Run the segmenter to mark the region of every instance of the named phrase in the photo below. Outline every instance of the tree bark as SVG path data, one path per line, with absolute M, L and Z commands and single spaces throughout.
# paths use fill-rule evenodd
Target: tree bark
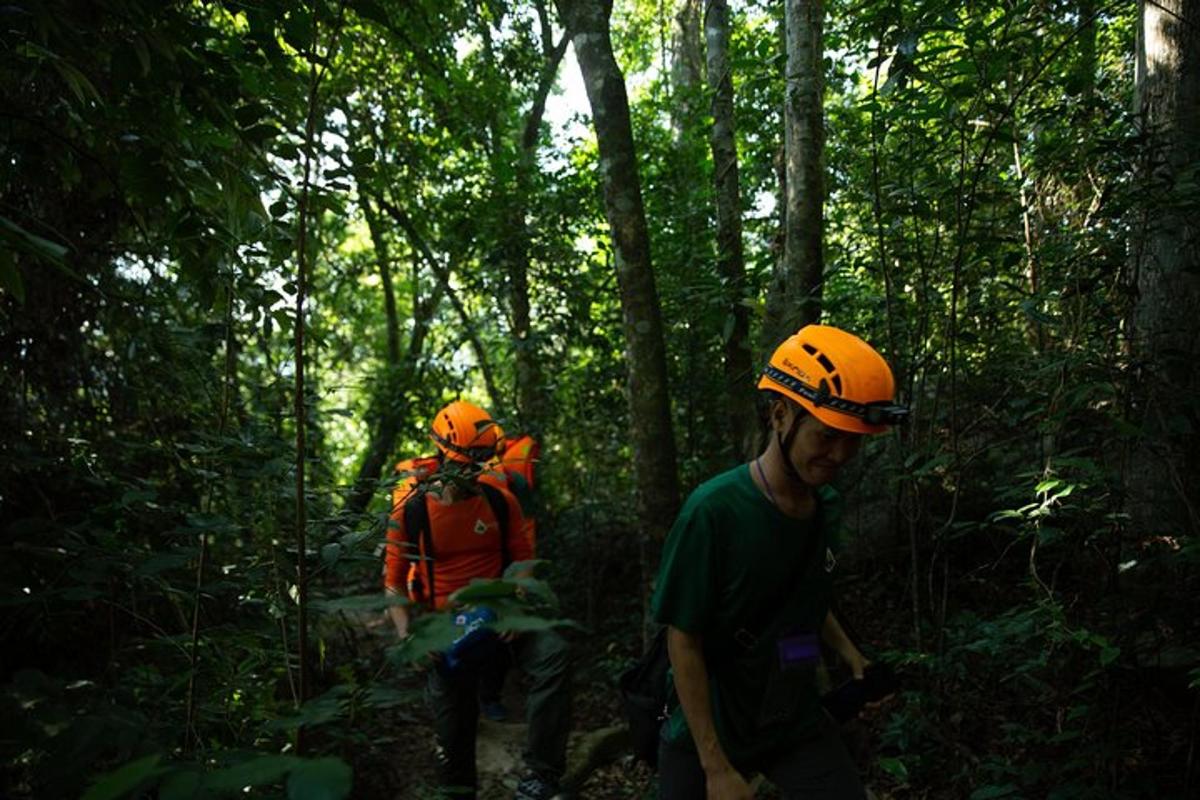
M 700 27 L 701 23 L 700 0 L 680 0 L 674 18 L 671 52 L 671 85 L 673 98 L 672 123 L 674 138 L 677 143 L 684 137 L 695 116 L 694 102 L 703 79 L 703 60 L 700 48 Z
M 612 51 L 607 6 L 600 0 L 556 0 L 557 9 L 571 34 L 589 100 L 598 142 L 607 217 L 611 231 L 621 301 L 628 368 L 628 396 L 635 479 L 638 487 L 638 516 L 644 532 L 657 539 L 663 539 L 677 510 L 679 494 L 675 446 L 670 413 L 664 340 L 624 79 Z
M 705 29 L 708 84 L 713 95 L 712 106 L 713 123 L 710 135 L 714 172 L 716 216 L 717 267 L 723 283 L 728 316 L 723 336 L 724 371 L 726 382 L 725 400 L 728 429 L 735 453 L 748 458 L 754 445 L 755 420 L 752 358 L 749 345 L 749 314 L 745 303 L 746 293 L 738 161 L 736 144 L 732 78 L 729 57 L 730 28 L 728 3 L 724 0 L 708 0 L 705 15 Z
M 1200 385 L 1195 364 L 1200 354 L 1200 213 L 1192 187 L 1200 171 L 1200 10 L 1186 0 L 1141 0 L 1139 11 L 1134 103 L 1146 135 L 1141 241 L 1135 240 L 1131 258 L 1137 297 L 1132 317 L 1132 348 L 1137 364 L 1133 411 L 1142 431 L 1131 455 L 1129 482 L 1131 519 L 1136 536 L 1200 534 L 1197 494 L 1200 483 L 1200 417 L 1195 401 Z
M 823 277 L 823 213 L 824 189 L 823 156 L 824 138 L 823 115 L 823 0 L 785 0 L 785 18 L 787 57 L 784 121 L 787 178 L 784 270 L 784 305 L 775 339 L 781 339 L 799 327 L 820 321 Z
M 1081 85 L 1081 93 L 1087 100 L 1091 100 L 1095 91 L 1097 28 L 1095 23 L 1096 9 L 1096 0 L 1078 0 L 1077 6 L 1081 29 L 1078 36 L 1079 42 L 1077 61 L 1077 67 Z
M 537 150 L 547 97 L 552 89 L 569 41 L 565 33 L 557 44 L 553 42 L 549 21 L 539 2 L 539 18 L 542 22 L 544 63 L 529 111 L 525 115 L 516 170 L 516 196 L 511 208 L 512 251 L 507 256 L 513 335 L 516 345 L 515 355 L 517 416 L 523 430 L 540 433 L 547 414 L 547 389 L 542 371 L 536 336 L 532 325 L 529 293 L 530 243 L 528 198 L 533 196 L 535 175 L 537 170 Z

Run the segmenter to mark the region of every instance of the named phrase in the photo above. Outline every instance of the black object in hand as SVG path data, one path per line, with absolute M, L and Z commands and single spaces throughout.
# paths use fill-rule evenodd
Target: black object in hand
M 871 664 L 865 669 L 863 679 L 850 679 L 823 696 L 822 703 L 828 712 L 837 722 L 842 723 L 856 716 L 867 703 L 879 701 L 896 692 L 899 688 L 899 679 L 890 667 L 885 664 Z

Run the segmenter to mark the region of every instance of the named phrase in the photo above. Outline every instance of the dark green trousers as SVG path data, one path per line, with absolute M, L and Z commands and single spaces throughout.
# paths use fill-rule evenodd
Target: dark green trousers
M 513 661 L 528 677 L 529 689 L 526 703 L 527 739 L 523 757 L 527 770 L 547 779 L 559 781 L 565 769 L 565 753 L 570 724 L 570 663 L 567 644 L 560 635 L 552 631 L 539 631 L 522 634 L 510 645 Z M 428 672 L 427 697 L 432 712 L 439 749 L 440 777 L 443 792 L 450 797 L 474 798 L 477 784 L 475 750 L 479 712 L 478 693 L 479 670 L 464 667 L 448 675 L 434 668 Z
M 743 775 L 749 776 L 759 771 L 778 788 L 785 800 L 864 800 L 866 795 L 854 764 L 841 740 L 837 727 L 831 720 L 823 716 L 819 727 L 812 736 L 790 751 L 752 769 L 743 769 Z M 659 756 L 659 800 L 703 800 L 706 796 L 706 778 L 694 746 L 690 743 L 669 743 L 660 737 Z

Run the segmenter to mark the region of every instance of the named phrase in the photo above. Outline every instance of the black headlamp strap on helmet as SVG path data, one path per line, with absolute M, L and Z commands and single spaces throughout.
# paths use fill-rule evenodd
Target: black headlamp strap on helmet
M 875 401 L 864 404 L 845 399 L 832 394 L 827 381 L 823 378 L 817 388 L 813 388 L 799 379 L 769 364 L 764 370 L 764 376 L 770 380 L 804 398 L 817 407 L 821 407 L 864 420 L 869 425 L 896 425 L 906 423 L 909 412 L 907 407 L 886 401 Z

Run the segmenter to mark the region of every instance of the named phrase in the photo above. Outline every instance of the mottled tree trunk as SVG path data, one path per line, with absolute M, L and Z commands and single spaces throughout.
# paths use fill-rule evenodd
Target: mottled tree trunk
M 785 0 L 785 17 L 787 52 L 784 121 L 787 179 L 784 272 L 784 305 L 775 338 L 781 338 L 803 325 L 820 320 L 823 276 L 823 208 L 824 194 L 823 155 L 824 139 L 823 114 L 823 0 Z
M 1095 23 L 1096 11 L 1096 0 L 1078 0 L 1077 5 L 1080 29 L 1078 36 L 1079 42 L 1077 60 L 1077 68 L 1083 95 L 1089 100 L 1094 96 L 1097 60 L 1096 55 L 1097 33 L 1097 27 Z
M 703 60 L 700 45 L 700 0 L 679 0 L 674 20 L 671 54 L 671 83 L 673 92 L 672 125 L 675 139 L 677 143 L 683 138 L 696 115 L 695 100 L 703 78 Z
M 670 413 L 663 331 L 658 301 L 624 79 L 612 51 L 607 6 L 600 0 L 556 0 L 556 5 L 571 35 L 589 100 L 599 148 L 607 216 L 611 231 L 621 301 L 628 367 L 628 397 L 639 515 L 644 531 L 659 540 L 665 535 L 677 510 L 679 493 L 674 441 Z
M 1198 405 L 1200 342 L 1200 209 L 1193 187 L 1200 174 L 1200 7 L 1186 0 L 1144 0 L 1140 3 L 1134 106 L 1146 131 L 1142 224 L 1134 240 L 1131 258 L 1137 296 L 1132 323 L 1132 346 L 1139 372 L 1134 388 L 1134 412 L 1142 433 L 1132 453 L 1129 476 L 1130 511 L 1136 536 L 1200 534 L 1197 497 L 1200 492 L 1200 409 Z
M 749 316 L 745 301 L 745 273 L 741 217 L 741 203 L 735 129 L 732 79 L 728 53 L 730 36 L 729 13 L 727 0 L 708 0 L 705 15 L 705 31 L 708 84 L 713 95 L 712 106 L 713 124 L 710 137 L 714 168 L 716 219 L 717 264 L 725 291 L 728 321 L 724 332 L 724 372 L 726 383 L 725 399 L 728 431 L 734 451 L 744 457 L 749 456 L 754 443 L 751 439 L 756 428 L 755 419 L 752 359 L 749 344 Z
M 539 3 L 539 16 L 543 25 L 543 54 L 545 59 L 531 106 L 524 119 L 516 172 L 516 201 L 513 205 L 511 223 L 513 250 L 508 257 L 508 271 L 513 335 L 516 345 L 515 355 L 517 416 L 523 430 L 541 433 L 547 412 L 547 392 L 535 335 L 532 327 L 529 295 L 530 239 L 527 198 L 532 197 L 537 166 L 537 150 L 547 97 L 552 89 L 568 43 L 566 34 L 558 43 L 553 43 L 549 22 Z
M 670 112 L 674 148 L 668 156 L 673 226 L 680 233 L 668 256 L 659 253 L 660 268 L 667 259 L 676 262 L 669 267 L 674 274 L 700 276 L 710 268 L 709 205 L 703 194 L 705 145 L 700 134 L 705 124 L 702 115 L 703 81 L 700 10 L 700 0 L 677 0 L 673 20 L 670 54 Z M 689 303 L 682 308 L 682 318 L 677 321 L 680 327 L 681 363 L 675 368 L 687 376 L 708 368 L 706 351 L 702 343 L 705 338 L 706 310 L 701 304 Z M 688 392 L 681 398 L 683 419 L 694 420 L 701 414 L 707 399 L 696 392 Z M 698 425 L 686 424 L 680 442 L 685 460 L 695 459 L 699 446 Z

